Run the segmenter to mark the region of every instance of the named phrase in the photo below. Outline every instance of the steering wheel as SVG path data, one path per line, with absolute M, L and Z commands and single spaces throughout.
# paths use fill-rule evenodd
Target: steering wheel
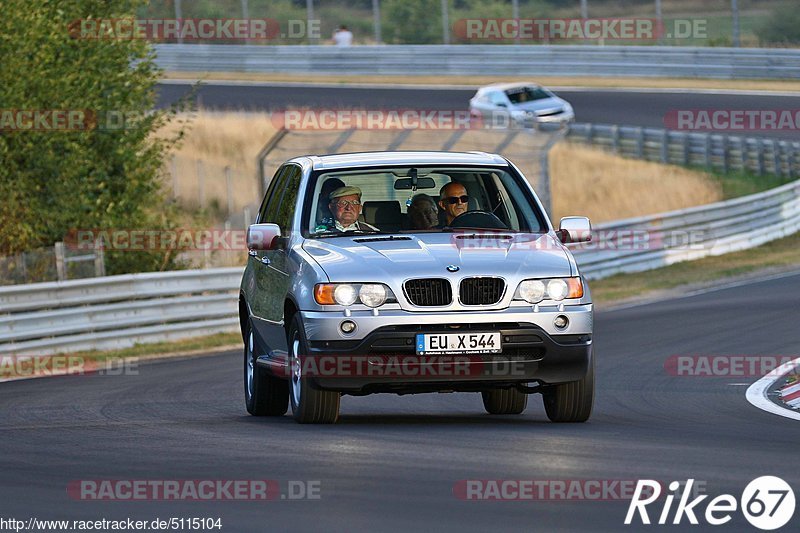
M 465 212 L 453 219 L 448 226 L 452 228 L 464 228 L 462 227 L 489 229 L 497 229 L 508 230 L 507 225 L 500 220 L 497 216 L 490 212 L 478 210 Z

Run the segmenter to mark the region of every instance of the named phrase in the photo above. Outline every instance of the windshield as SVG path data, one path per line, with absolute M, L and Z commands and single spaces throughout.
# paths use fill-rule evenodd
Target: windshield
M 541 87 L 520 87 L 505 91 L 510 101 L 514 104 L 518 104 L 538 100 L 549 98 L 555 95 Z
M 528 189 L 519 183 L 519 178 L 502 169 L 489 168 L 419 167 L 341 170 L 316 174 L 310 182 L 311 194 L 307 197 L 303 232 L 307 237 L 320 238 L 353 234 L 444 232 L 462 228 L 520 232 L 542 232 L 547 230 L 543 218 Z

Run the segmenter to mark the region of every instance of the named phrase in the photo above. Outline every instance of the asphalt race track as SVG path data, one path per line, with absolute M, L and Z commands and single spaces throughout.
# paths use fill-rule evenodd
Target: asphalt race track
M 745 387 L 758 378 L 671 377 L 664 370 L 665 359 L 674 354 L 796 354 L 800 346 L 797 307 L 800 273 L 789 276 L 646 305 L 597 313 L 595 327 L 598 389 L 595 414 L 587 424 L 563 425 L 547 423 L 539 397 L 533 396 L 525 415 L 506 417 L 485 415 L 478 394 L 386 395 L 342 399 L 342 419 L 336 426 L 301 426 L 288 416 L 278 419 L 248 417 L 243 404 L 241 355 L 238 351 L 184 360 L 139 365 L 137 375 L 63 377 L 6 383 L 0 386 L 0 433 L 2 440 L 0 495 L 5 517 L 62 519 L 222 517 L 223 531 L 432 531 L 613 531 L 663 530 L 666 526 L 623 526 L 628 501 L 464 501 L 454 497 L 453 486 L 461 479 L 606 480 L 702 480 L 710 497 L 728 492 L 738 499 L 749 481 L 763 475 L 779 475 L 797 490 L 800 486 L 798 447 L 800 424 L 759 410 L 745 400 Z M 288 480 L 320 481 L 320 499 L 299 501 L 229 502 L 76 501 L 67 495 L 67 483 L 82 479 L 279 479 L 285 495 Z M 754 531 L 738 511 L 726 526 L 692 528 L 696 530 Z M 649 513 L 655 521 L 662 510 L 660 504 Z
M 206 82 L 197 92 L 197 102 L 205 108 L 221 110 L 279 110 L 291 106 L 306 106 L 318 108 L 416 109 L 435 110 L 466 110 L 474 89 L 440 89 L 399 87 L 389 88 L 332 86 L 252 85 L 227 84 L 223 82 Z M 713 94 L 709 93 L 587 89 L 565 89 L 557 92 L 574 106 L 577 122 L 614 124 L 663 128 L 665 115 L 672 110 L 722 109 L 727 110 L 800 110 L 800 96 L 751 94 Z M 158 85 L 160 107 L 173 103 L 190 90 L 190 84 L 170 83 Z M 798 140 L 798 131 L 775 131 L 748 132 L 747 135 Z

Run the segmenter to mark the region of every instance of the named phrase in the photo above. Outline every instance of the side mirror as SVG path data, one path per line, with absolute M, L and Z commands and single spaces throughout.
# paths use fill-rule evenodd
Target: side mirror
M 590 242 L 592 237 L 590 220 L 585 217 L 572 216 L 562 218 L 560 222 L 560 227 L 557 233 L 562 243 L 571 243 Z
M 275 249 L 281 236 L 281 231 L 278 225 L 266 223 L 268 224 L 253 224 L 248 227 L 247 236 L 247 244 L 248 250 L 258 250 L 265 251 Z

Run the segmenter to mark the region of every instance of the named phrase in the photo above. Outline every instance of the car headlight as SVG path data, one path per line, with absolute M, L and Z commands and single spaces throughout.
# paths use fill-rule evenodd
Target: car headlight
M 515 296 L 516 300 L 524 300 L 533 304 L 538 303 L 545 299 L 560 301 L 566 298 L 581 298 L 583 295 L 583 286 L 580 277 L 572 277 L 570 278 L 560 278 L 529 280 L 525 280 L 520 283 Z
M 340 284 L 334 288 L 334 300 L 338 305 L 349 306 L 356 302 L 358 295 L 356 289 L 352 285 L 346 284 Z
M 546 287 L 544 282 L 540 280 L 526 280 L 520 283 L 518 292 L 520 297 L 530 303 L 538 303 L 544 298 L 546 291 Z
M 379 284 L 363 284 L 360 289 L 358 295 L 361 302 L 369 307 L 378 307 L 386 302 L 387 296 L 386 286 Z
M 336 283 L 324 283 L 315 285 L 314 292 L 314 298 L 317 303 L 323 305 L 332 305 L 349 306 L 360 303 L 373 308 L 378 307 L 387 302 L 396 302 L 393 292 L 386 286 L 382 284 Z

